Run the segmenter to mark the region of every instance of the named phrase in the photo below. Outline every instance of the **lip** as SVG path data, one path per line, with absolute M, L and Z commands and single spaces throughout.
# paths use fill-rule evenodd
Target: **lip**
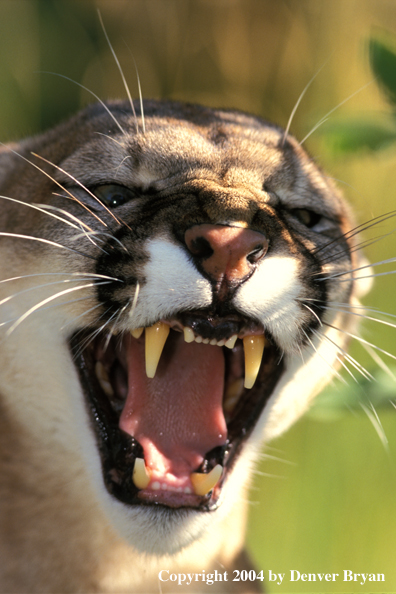
M 221 340 L 238 330 L 238 338 L 232 350 L 224 346 L 194 345 L 205 353 L 222 353 L 217 355 L 224 358 L 223 401 L 223 411 L 226 433 L 216 445 L 205 452 L 198 467 L 191 467 L 191 472 L 209 473 L 219 463 L 223 468 L 221 478 L 206 495 L 196 495 L 188 488 L 178 488 L 138 489 L 133 480 L 133 472 L 136 458 L 145 458 L 144 448 L 134 436 L 119 427 L 130 383 L 136 380 L 128 376 L 127 353 L 130 349 L 144 348 L 145 339 L 144 334 L 136 340 L 126 331 L 111 335 L 89 328 L 75 332 L 68 341 L 75 366 L 79 376 L 101 460 L 104 484 L 109 493 L 117 499 L 127 505 L 161 505 L 170 508 L 189 508 L 204 511 L 214 510 L 218 506 L 222 488 L 232 468 L 283 372 L 284 364 L 279 348 L 267 337 L 265 351 L 255 383 L 251 389 L 241 388 L 231 407 L 224 397 L 236 375 L 243 376 L 243 353 L 242 338 L 248 334 L 259 334 L 264 332 L 256 322 L 236 316 L 222 319 L 212 319 L 203 312 L 196 315 L 190 312 L 178 315 L 167 322 L 171 328 L 163 356 L 163 367 L 167 364 L 172 348 L 187 348 L 179 342 L 183 340 L 182 327 L 187 321 L 196 333 L 199 328 L 203 333 L 202 338 Z M 97 378 L 98 361 L 105 370 L 111 386 L 106 394 L 102 386 L 107 384 Z M 205 426 L 200 431 L 200 441 L 205 441 Z M 210 394 L 205 396 L 210 403 Z M 190 416 L 196 416 L 193 409 Z

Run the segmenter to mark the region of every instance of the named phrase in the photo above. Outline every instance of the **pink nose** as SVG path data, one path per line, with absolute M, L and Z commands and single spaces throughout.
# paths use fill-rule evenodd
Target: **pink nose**
M 185 234 L 185 242 L 191 254 L 198 260 L 205 271 L 213 280 L 220 281 L 224 279 L 228 281 L 242 281 L 252 273 L 258 261 L 264 257 L 268 249 L 268 241 L 263 233 L 244 228 L 223 225 L 199 224 L 188 229 Z

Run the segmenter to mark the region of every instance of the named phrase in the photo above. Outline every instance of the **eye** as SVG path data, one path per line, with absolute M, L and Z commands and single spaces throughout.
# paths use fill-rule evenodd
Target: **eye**
M 115 208 L 122 205 L 138 196 L 138 192 L 136 190 L 132 190 L 124 186 L 113 184 L 109 184 L 107 185 L 97 186 L 93 192 L 102 203 L 109 208 Z
M 312 228 L 320 222 L 322 218 L 322 215 L 308 209 L 292 209 L 291 214 L 296 218 L 304 225 L 309 228 Z

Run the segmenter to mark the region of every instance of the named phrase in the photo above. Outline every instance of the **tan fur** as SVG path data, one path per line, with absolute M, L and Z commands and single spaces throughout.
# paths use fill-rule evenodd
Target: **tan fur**
M 297 346 L 298 334 L 288 338 L 279 320 L 279 339 L 287 353 L 288 366 L 229 477 L 220 509 L 186 519 L 180 527 L 168 525 L 165 516 L 156 524 L 154 507 L 147 514 L 147 528 L 139 522 L 139 514 L 124 512 L 104 489 L 96 440 L 67 343 L 69 333 L 96 322 L 97 311 L 82 315 L 98 302 L 93 286 L 66 294 L 65 299 L 53 299 L 54 291 L 73 289 L 74 284 L 53 285 L 55 272 L 63 275 L 93 273 L 100 252 L 84 233 L 24 204 L 2 199 L 1 232 L 32 236 L 64 245 L 66 250 L 44 242 L 5 236 L 0 237 L 0 280 L 31 274 L 44 275 L 0 283 L 1 316 L 0 369 L 0 593 L 101 592 L 105 593 L 170 592 L 176 589 L 171 583 L 157 583 L 160 569 L 186 573 L 251 567 L 243 552 L 247 491 L 253 466 L 262 441 L 278 435 L 306 410 L 315 395 L 332 375 L 337 353 L 329 341 L 317 342 L 318 355 L 308 348 L 303 365 Z M 282 146 L 282 131 L 247 115 L 146 101 L 146 134 L 125 103 L 110 106 L 118 125 L 101 106 L 92 107 L 46 134 L 0 151 L 0 194 L 39 207 L 50 204 L 69 211 L 97 232 L 108 229 L 74 201 L 53 195 L 68 195 L 61 185 L 75 186 L 71 194 L 83 192 L 68 174 L 87 188 L 106 183 L 155 188 L 170 200 L 159 221 L 145 223 L 145 232 L 168 242 L 172 222 L 189 216 L 188 225 L 199 223 L 204 211 L 207 221 L 238 221 L 246 227 L 259 227 L 274 216 L 271 200 L 274 192 L 292 208 L 315 208 L 320 201 L 323 214 L 339 221 L 343 232 L 352 227 L 349 214 L 337 192 L 292 138 Z M 297 278 L 305 264 L 288 227 L 282 222 L 275 255 Z M 142 297 L 131 317 L 119 317 L 118 330 L 151 324 L 145 286 L 142 281 Z M 222 583 L 177 588 L 177 592 L 248 592 L 245 583 L 228 581 L 226 588 Z M 329 300 L 353 299 L 358 288 L 333 284 Z M 140 249 L 132 227 L 123 240 L 131 254 Z M 142 254 L 141 262 L 125 264 L 130 274 L 143 275 L 147 263 Z M 99 217 L 111 228 L 116 226 L 114 216 L 102 209 Z M 340 345 L 346 341 L 336 330 L 328 328 L 325 333 Z M 300 278 L 289 290 L 310 294 Z M 334 326 L 347 327 L 341 312 L 331 319 Z M 163 544 L 147 544 L 146 533 L 156 535 Z M 296 305 L 285 301 L 285 316 L 292 316 Z M 120 300 L 131 290 L 121 286 L 116 294 Z M 306 249 L 311 249 L 312 239 L 302 239 Z M 62 305 L 63 301 L 82 297 L 86 299 Z M 34 309 L 42 299 L 50 307 Z M 299 311 L 300 319 L 308 318 L 308 311 Z M 263 192 L 263 178 L 272 189 Z M 183 202 L 171 200 L 183 192 Z M 347 264 L 337 261 L 332 270 Z M 250 591 L 259 591 L 253 582 Z M 33 313 L 20 320 L 31 308 Z M 63 217 L 60 211 L 48 211 Z

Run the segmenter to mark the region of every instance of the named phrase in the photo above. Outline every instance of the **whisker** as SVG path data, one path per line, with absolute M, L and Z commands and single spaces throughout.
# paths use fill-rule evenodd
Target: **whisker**
M 127 302 L 119 311 L 113 324 L 111 329 L 109 330 L 108 335 L 106 339 L 106 341 L 104 345 L 104 350 L 107 350 L 110 340 L 112 335 L 121 316 L 128 306 L 130 302 Z M 108 321 L 109 324 L 110 322 L 113 317 L 112 315 L 111 317 Z
M 348 353 L 334 341 L 330 337 L 323 333 L 315 330 L 312 331 L 319 337 L 321 336 L 336 347 L 338 350 L 345 358 L 365 379 L 370 380 L 375 380 L 374 376 Z M 351 374 L 354 380 L 357 381 L 355 377 Z
M 302 306 L 309 310 L 312 314 L 317 320 L 322 327 L 322 322 L 318 315 L 309 307 L 306 303 L 302 302 Z
M 396 360 L 396 356 L 373 344 L 359 336 L 347 331 L 340 328 L 338 328 L 328 323 L 324 322 L 324 325 L 332 328 L 352 338 L 356 339 L 359 343 L 368 345 L 369 346 L 385 355 L 386 355 L 395 360 Z
M 305 94 L 315 79 L 327 63 L 327 60 L 312 77 L 306 85 L 297 100 L 293 108 L 286 126 L 281 142 L 280 147 L 283 148 L 287 137 L 289 133 L 292 122 L 295 114 Z
M 317 348 L 306 332 L 301 328 L 302 333 L 304 334 L 307 340 L 316 354 L 318 355 L 331 371 L 333 373 L 337 376 L 339 380 L 345 384 L 346 384 L 346 382 L 344 378 L 338 373 L 338 371 L 333 368 L 330 364 L 319 352 Z
M 356 235 L 360 234 L 367 230 L 384 222 L 395 217 L 396 215 L 396 209 L 387 213 L 373 218 L 349 230 L 335 238 L 318 248 L 312 251 L 313 254 L 317 254 L 323 250 L 326 250 L 330 246 L 338 242 L 343 239 L 350 239 Z
M 137 305 L 138 297 L 140 289 L 140 285 L 139 281 L 137 281 L 133 300 L 131 307 L 129 314 L 130 319 L 132 317 Z
M 361 345 L 371 357 L 376 364 L 394 381 L 396 381 L 396 377 L 392 370 L 389 367 L 381 358 L 370 346 L 363 344 Z
M 32 314 L 43 306 L 60 297 L 67 294 L 83 289 L 85 289 L 103 284 L 108 284 L 112 281 L 104 281 L 100 283 L 89 283 L 61 291 L 41 301 L 32 307 L 28 310 L 21 316 L 18 319 L 7 331 L 7 337 L 25 320 Z
M 102 203 L 98 197 L 76 178 L 64 169 L 43 157 L 33 152 L 31 154 L 37 158 L 42 160 L 67 176 L 86 192 L 102 207 L 106 210 L 109 215 L 121 226 L 121 222 L 115 215 L 106 205 Z M 83 205 L 83 203 L 77 199 L 72 195 L 68 191 L 64 186 L 61 186 L 67 193 L 71 195 L 74 200 Z M 101 218 L 96 217 L 105 227 L 109 226 L 100 219 Z M 96 216 L 91 210 L 87 208 L 88 211 L 94 216 Z
M 122 69 L 120 63 L 113 47 L 111 43 L 104 25 L 101 14 L 99 8 L 97 11 L 101 26 L 107 42 L 122 79 L 123 84 L 134 116 L 136 129 L 136 133 L 139 133 L 138 121 L 135 109 L 129 88 Z
M 82 277 L 97 278 L 114 281 L 121 282 L 125 282 L 115 277 L 112 277 L 95 273 L 81 272 L 67 272 L 63 273 L 53 272 L 47 272 L 43 273 L 35 273 L 26 275 L 22 275 L 1 280 L 0 279 L 0 284 L 2 283 L 24 279 L 26 278 L 48 276 L 77 276 Z M 86 280 L 84 278 L 80 280 Z
M 386 435 L 375 408 L 373 406 L 371 402 L 370 405 L 371 411 L 364 403 L 360 402 L 361 407 L 366 414 L 372 424 L 382 443 L 388 454 L 389 452 L 389 447 L 388 440 L 386 437 Z
M 51 210 L 62 213 L 66 217 L 67 217 L 76 222 L 76 227 L 80 229 L 83 227 L 84 228 L 91 232 L 95 232 L 92 228 L 83 221 L 76 216 L 66 210 L 56 206 L 48 204 L 41 204 L 41 203 L 37 205 L 46 210 Z M 66 196 L 57 192 L 53 192 L 52 195 L 70 200 L 70 196 Z
M 58 243 L 53 241 L 42 238 L 20 234 L 4 232 L 0 232 L 0 236 L 11 237 L 15 238 L 31 240 L 36 241 L 64 249 L 90 259 L 97 260 L 94 256 L 84 253 L 80 251 Z
M 328 276 L 319 278 L 318 280 L 321 281 L 337 278 L 344 275 L 349 274 L 363 270 L 369 269 L 386 264 L 392 263 L 396 262 L 396 257 L 387 259 L 373 263 L 369 263 L 355 268 L 340 272 L 337 272 Z M 366 277 L 357 277 L 360 278 L 370 278 L 365 276 Z M 380 273 L 383 275 L 388 273 Z M 345 280 L 350 280 L 349 278 Z M 374 276 L 376 275 L 371 275 Z
M 42 204 L 33 204 L 20 200 L 6 196 L 0 194 L 0 199 L 6 200 L 37 210 L 62 222 L 74 228 L 79 229 L 78 225 L 74 224 L 70 221 L 52 213 L 47 212 L 46 205 Z M 80 225 L 84 225 L 86 227 L 91 231 L 90 227 L 81 221 L 79 221 Z M 65 211 L 61 211 L 61 209 L 58 209 L 59 211 L 65 214 L 69 214 Z
M 32 161 L 16 151 L 12 149 L 7 145 L 0 142 L 0 146 L 2 146 L 10 152 L 14 154 L 42 173 L 44 175 L 59 187 L 68 194 L 68 196 L 79 204 L 84 208 L 103 225 L 107 226 L 105 222 L 93 212 L 77 198 L 65 187 L 47 172 L 41 168 L 36 164 Z M 34 153 L 30 153 L 33 155 L 45 161 L 50 165 L 54 167 L 59 169 L 60 168 L 53 163 L 45 160 L 45 159 Z M 81 183 L 76 180 L 73 180 L 78 184 L 83 187 L 84 190 L 88 191 Z M 72 176 L 66 172 L 63 172 L 67 175 Z
M 348 315 L 352 315 L 382 324 L 393 328 L 396 329 L 396 324 L 370 316 L 352 311 L 345 311 L 344 313 Z M 340 309 L 330 306 L 318 306 L 322 309 L 323 309 L 340 312 Z M 391 314 L 382 314 L 385 315 L 393 315 Z M 396 317 L 394 314 L 392 317 Z M 378 312 L 381 313 L 383 312 Z
M 364 250 L 373 245 L 394 234 L 394 228 L 391 232 L 378 236 L 360 241 L 359 243 L 355 244 L 353 248 L 349 249 L 349 255 Z M 336 262 L 337 260 L 344 259 L 346 254 L 344 250 L 340 250 L 340 251 L 332 254 L 322 260 L 322 265 L 330 264 Z
M 396 274 L 396 270 L 392 270 L 394 271 L 389 271 L 385 272 L 372 274 L 368 275 L 360 276 L 356 279 L 357 281 L 370 278 L 374 278 L 383 276 L 387 276 L 392 274 Z M 337 283 L 338 282 L 351 282 L 355 279 L 338 279 Z M 348 272 L 344 273 L 347 274 L 347 273 Z M 317 279 L 320 280 L 322 279 Z
M 47 71 L 41 71 L 41 74 L 46 74 L 58 77 L 69 81 L 86 91 L 90 94 L 98 101 L 108 114 L 125 137 L 127 134 L 117 119 L 102 99 L 91 90 L 80 83 L 66 76 L 59 73 Z
M 68 325 L 75 324 L 76 321 L 83 317 L 87 315 L 96 309 L 100 308 L 103 304 L 100 302 L 95 305 L 84 312 L 75 317 L 71 320 L 67 321 L 60 329 L 61 331 L 65 329 Z
M 84 275 L 79 275 L 79 277 L 74 279 L 67 279 L 45 283 L 24 289 L 13 294 L 8 296 L 0 301 L 0 306 L 3 305 L 12 299 L 28 292 L 44 288 L 50 286 L 52 286 L 67 283 L 77 282 L 81 282 L 89 279 L 88 277 L 84 277 Z M 116 281 L 119 279 L 110 279 L 110 277 L 106 277 L 109 279 L 109 283 L 112 280 Z M 9 278 L 5 280 L 10 280 Z M 83 278 L 80 277 L 83 276 Z
M 307 139 L 311 136 L 313 132 L 327 120 L 329 116 L 352 98 L 374 82 L 374 79 L 364 85 L 354 92 L 325 114 L 319 121 L 304 138 L 300 141 L 299 145 L 302 146 Z

